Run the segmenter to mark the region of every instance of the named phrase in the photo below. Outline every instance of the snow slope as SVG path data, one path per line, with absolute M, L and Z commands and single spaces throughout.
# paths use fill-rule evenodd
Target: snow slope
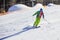
M 53 7 L 53 5 L 49 7 L 47 6 L 44 10 L 43 6 L 40 7 L 42 7 L 44 11 L 45 17 L 46 20 L 42 19 L 41 18 L 41 23 L 40 24 L 41 28 L 36 29 L 32 29 L 30 30 L 17 35 L 4 39 L 5 40 L 60 40 L 60 5 L 54 5 Z M 39 7 L 38 6 L 40 5 L 37 6 L 38 8 L 34 7 L 36 8 L 33 7 L 29 9 L 28 8 L 23 10 L 12 12 L 11 14 L 3 15 L 5 16 L 0 16 L 0 29 L 1 27 L 0 32 L 0 38 L 2 38 L 2 37 L 10 35 L 20 31 L 24 28 L 28 26 L 32 26 L 35 18 L 35 15 L 34 17 L 32 16 L 34 12 L 35 13 L 38 9 L 39 11 Z M 4 30 L 3 31 L 3 29 L 4 29 Z
M 24 6 L 24 9 L 12 12 L 11 12 L 6 15 L 0 16 L 0 38 L 13 34 L 20 31 L 23 27 L 33 24 L 34 20 L 35 17 L 31 16 L 34 14 L 32 13 L 36 13 L 34 12 L 40 9 L 40 8 L 36 6 L 37 8 L 34 7 L 30 8 L 25 8 L 25 6 L 21 5 L 23 6 L 22 9 Z M 37 5 L 41 6 L 38 4 L 37 4 Z M 20 7 L 20 6 L 19 5 L 19 7 Z M 42 5 L 42 7 L 43 7 L 43 6 Z M 33 10 L 33 11 L 32 12 L 32 10 Z M 28 12 L 28 13 L 27 14 L 27 12 Z M 29 20 L 30 20 L 30 21 L 29 22 Z M 4 30 L 3 31 L 3 29 L 4 29 Z
M 8 12 L 17 11 L 18 10 L 22 10 L 27 8 L 31 8 L 27 6 L 22 4 L 16 4 L 12 6 L 8 9 Z
M 30 9 L 32 8 L 37 9 L 42 7 L 42 4 L 38 3 L 33 7 L 29 7 L 23 4 L 16 4 L 12 6 L 8 9 L 8 12 L 17 11 L 19 10 Z

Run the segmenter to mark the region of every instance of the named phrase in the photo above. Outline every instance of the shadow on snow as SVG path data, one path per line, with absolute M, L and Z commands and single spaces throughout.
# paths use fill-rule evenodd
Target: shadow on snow
M 32 29 L 36 29 L 32 26 L 28 26 L 24 28 L 23 27 L 22 31 L 20 31 L 14 34 L 1 38 L 0 39 L 1 40 L 6 39 L 10 37 L 18 35 L 24 32 L 28 31 Z M 39 28 L 39 27 L 38 26 L 38 28 Z

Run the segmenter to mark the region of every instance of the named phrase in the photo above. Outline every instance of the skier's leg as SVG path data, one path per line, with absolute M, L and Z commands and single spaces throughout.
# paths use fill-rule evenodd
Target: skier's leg
M 35 28 L 38 20 L 38 19 L 37 17 L 33 25 Z
M 37 16 L 35 23 L 34 21 L 34 26 L 37 27 L 40 22 L 40 18 L 38 17 Z
M 40 22 L 40 18 L 38 18 L 36 24 L 36 28 Z

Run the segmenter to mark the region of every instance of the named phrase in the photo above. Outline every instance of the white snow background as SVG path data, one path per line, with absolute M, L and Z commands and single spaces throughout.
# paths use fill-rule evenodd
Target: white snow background
M 38 11 L 40 8 L 43 8 L 44 14 L 45 15 L 45 19 L 42 18 L 40 24 L 39 24 L 41 27 L 37 29 L 31 29 L 31 30 L 22 33 L 5 39 L 3 40 L 60 40 L 60 5 L 51 5 L 49 4 L 49 5 L 47 5 L 47 7 L 45 8 L 42 6 L 42 4 L 37 4 L 34 7 L 28 7 L 24 5 L 23 7 L 21 3 L 19 6 L 16 7 L 20 7 L 22 9 L 16 10 L 14 9 L 14 10 L 12 10 L 14 7 L 13 8 L 8 10 L 9 13 L 7 15 L 0 16 L 0 38 L 2 38 L 13 34 L 18 32 L 21 31 L 24 28 L 28 26 L 33 26 L 33 24 L 35 20 L 35 16 L 32 16 L 36 11 Z M 13 12 L 10 12 L 12 10 Z M 50 6 L 49 5 L 50 5 Z

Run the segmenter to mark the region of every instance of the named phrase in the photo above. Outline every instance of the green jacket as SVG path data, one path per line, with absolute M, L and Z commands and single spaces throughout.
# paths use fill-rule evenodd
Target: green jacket
M 40 13 L 40 11 L 38 11 L 34 14 L 33 13 L 33 17 L 35 15 L 38 15 L 35 17 L 39 17 Z

